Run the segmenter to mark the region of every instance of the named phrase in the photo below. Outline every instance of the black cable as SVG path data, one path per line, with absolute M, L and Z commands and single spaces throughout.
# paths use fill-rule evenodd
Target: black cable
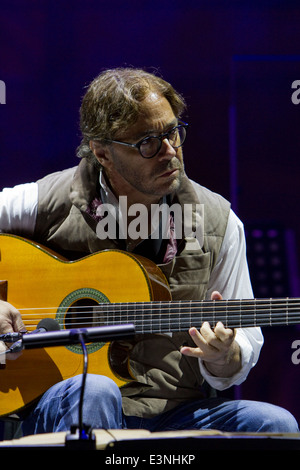
M 83 351 L 84 359 L 84 365 L 82 377 L 82 382 L 80 394 L 79 411 L 79 430 L 80 438 L 87 439 L 87 436 L 84 428 L 83 417 L 83 410 L 84 396 L 86 380 L 87 375 L 88 363 L 88 357 L 87 350 L 84 338 L 84 336 L 80 332 L 79 337 L 80 343 Z

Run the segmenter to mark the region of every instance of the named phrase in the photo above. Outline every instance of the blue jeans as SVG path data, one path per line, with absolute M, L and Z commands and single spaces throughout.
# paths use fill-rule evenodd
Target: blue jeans
M 111 379 L 103 376 L 89 374 L 87 377 L 84 397 L 83 416 L 83 422 L 93 429 L 146 429 L 152 432 L 157 431 L 203 429 L 212 429 L 229 432 L 298 432 L 298 426 L 294 417 L 285 409 L 268 403 L 246 400 L 230 400 L 222 398 L 211 398 L 185 403 L 169 411 L 150 419 L 145 419 L 122 415 L 122 400 L 119 388 Z M 78 413 L 81 384 L 81 376 L 76 376 L 53 386 L 44 394 L 32 413 L 23 423 L 23 435 L 65 431 L 69 431 L 72 425 L 78 425 Z

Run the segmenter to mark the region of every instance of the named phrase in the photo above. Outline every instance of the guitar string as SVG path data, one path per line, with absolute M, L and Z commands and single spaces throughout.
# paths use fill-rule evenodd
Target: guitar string
M 202 312 L 198 313 L 198 317 L 200 321 L 205 321 L 204 315 L 212 312 L 204 312 L 205 308 L 211 310 L 213 301 L 193 301 L 193 305 L 186 305 L 187 301 L 176 301 L 164 302 L 156 301 L 151 303 L 152 308 L 148 308 L 149 302 L 122 303 L 108 304 L 110 303 L 98 304 L 97 309 L 101 306 L 105 310 L 99 313 L 105 314 L 106 318 L 104 324 L 115 323 L 124 323 L 123 314 L 133 316 L 136 322 L 142 321 L 144 328 L 152 326 L 153 322 L 149 317 L 148 309 L 151 312 L 151 316 L 156 315 L 154 307 L 159 307 L 159 313 L 161 313 L 160 321 L 162 329 L 167 325 L 170 330 L 170 315 L 172 315 L 172 323 L 179 314 L 181 326 L 184 324 L 184 315 L 189 315 L 191 311 L 196 310 L 201 306 Z M 255 324 L 268 326 L 271 324 L 276 325 L 276 321 L 280 320 L 280 324 L 291 324 L 295 321 L 298 320 L 294 312 L 298 313 L 297 310 L 298 304 L 296 299 L 293 303 L 293 307 L 289 307 L 289 313 L 284 322 L 282 308 L 286 308 L 287 299 L 281 299 L 274 303 L 273 299 L 270 313 L 270 300 L 262 299 L 263 300 L 251 299 L 247 302 L 255 305 L 260 310 L 254 314 L 259 316 L 259 321 L 253 322 L 253 308 L 250 309 L 251 315 L 247 315 L 247 310 L 245 306 L 241 307 L 239 300 L 230 300 L 231 305 L 228 311 L 228 301 L 218 301 L 219 305 L 214 303 L 213 308 L 213 315 L 218 315 L 217 321 L 223 321 L 223 323 L 230 326 L 231 322 L 245 326 L 250 319 L 250 326 L 255 326 Z M 95 326 L 95 314 L 94 310 L 88 311 L 86 307 L 77 307 L 72 307 L 66 308 L 64 325 L 67 326 L 68 322 L 66 317 L 70 315 L 68 311 L 73 310 L 77 312 L 76 317 L 76 323 L 72 320 L 71 326 L 74 328 L 77 324 L 83 326 L 83 319 L 86 325 L 90 325 L 89 321 L 92 320 L 92 326 Z M 33 309 L 20 309 L 20 311 L 25 310 L 44 310 L 49 311 L 53 310 L 54 314 L 57 308 L 51 307 L 46 308 L 42 307 L 36 307 Z M 170 306 L 179 305 L 181 312 L 170 313 Z M 113 311 L 113 320 L 108 319 L 106 310 Z M 80 309 L 85 311 L 85 317 L 78 317 L 78 311 Z M 121 306 L 122 308 L 119 313 L 113 310 L 117 307 Z M 234 316 L 240 316 L 239 322 L 234 322 Z M 31 319 L 39 314 L 26 314 Z M 227 312 L 220 316 L 220 312 L 224 311 L 224 302 Z M 264 305 L 268 304 L 268 308 L 263 308 L 259 303 Z M 268 312 L 265 318 L 263 316 L 264 312 Z M 30 320 L 23 318 L 24 323 Z M 117 322 L 116 317 L 118 314 L 120 317 Z M 142 312 L 136 311 L 142 307 Z M 87 314 L 92 314 L 92 317 L 87 317 Z M 234 308 L 233 303 L 238 304 Z M 134 308 L 130 311 L 129 306 Z M 276 308 L 278 313 L 274 314 Z M 163 306 L 167 303 L 167 308 Z M 182 311 L 183 310 L 188 310 L 188 312 Z M 125 304 L 127 308 L 123 308 Z M 165 314 L 167 318 L 163 318 Z M 191 325 L 189 320 L 188 325 Z
M 77 311 L 81 309 L 88 312 L 88 307 L 93 309 L 102 307 L 105 310 L 113 310 L 119 307 L 121 312 L 122 311 L 132 308 L 136 314 L 136 311 L 142 307 L 143 313 L 148 310 L 151 311 L 159 310 L 160 312 L 180 309 L 181 312 L 199 310 L 203 311 L 205 310 L 212 311 L 225 309 L 229 313 L 253 311 L 258 308 L 260 312 L 271 312 L 275 309 L 288 309 L 290 311 L 300 309 L 300 302 L 295 302 L 288 306 L 286 301 L 282 301 L 269 303 L 266 301 L 262 301 L 262 306 L 256 301 L 255 302 L 248 301 L 249 305 L 243 301 L 244 306 L 238 301 L 229 301 L 230 304 L 219 301 L 215 303 L 208 301 L 191 301 L 192 303 L 188 301 L 151 301 L 149 302 L 104 303 L 96 304 L 92 307 L 88 306 L 46 307 L 33 307 L 19 308 L 20 311 L 49 310 L 55 312 L 59 310 Z
M 287 306 L 287 303 L 283 301 L 269 304 L 264 300 L 262 306 L 258 303 L 254 303 L 249 305 L 245 304 L 243 307 L 239 302 L 235 305 L 230 301 L 231 305 L 222 301 L 218 301 L 218 303 L 202 303 L 202 301 L 193 301 L 193 303 L 189 303 L 185 301 L 181 302 L 176 301 L 164 302 L 156 301 L 156 302 L 106 303 L 98 304 L 92 307 L 88 306 L 50 307 L 28 307 L 18 309 L 21 311 L 31 311 L 41 310 L 57 312 L 59 310 L 77 311 L 81 310 L 89 313 L 88 308 L 92 308 L 91 312 L 94 312 L 95 308 L 102 308 L 104 311 L 114 311 L 119 306 L 120 312 L 132 309 L 134 313 L 138 313 L 138 309 L 142 309 L 143 313 L 148 311 L 152 312 L 158 310 L 161 312 L 179 309 L 183 313 L 197 310 L 206 311 L 221 311 L 226 310 L 226 312 L 232 313 L 239 312 L 237 313 L 253 312 L 258 309 L 259 312 L 265 312 L 272 313 L 273 310 L 278 309 L 288 309 L 288 311 L 294 311 L 300 308 L 300 303 L 293 302 L 291 306 Z
M 133 323 L 136 329 L 136 333 L 149 332 L 157 332 L 157 333 L 165 331 L 180 331 L 187 330 L 192 327 L 200 328 L 197 322 L 187 322 L 179 321 L 181 322 L 172 321 L 172 326 L 170 326 L 170 321 L 156 325 L 151 322 L 144 322 L 140 325 L 139 322 L 129 321 L 131 322 L 121 321 L 119 322 L 109 322 L 103 323 L 96 325 L 95 323 L 91 324 L 90 323 L 82 324 L 70 324 L 66 323 L 60 326 L 67 330 L 76 328 L 80 328 L 108 326 L 119 325 Z M 299 324 L 299 319 L 295 322 L 291 321 L 286 323 L 280 322 L 279 323 L 266 321 L 256 322 L 258 323 L 244 321 L 240 322 L 239 321 L 235 322 L 227 322 L 221 318 L 217 320 L 222 322 L 225 328 L 233 328 L 260 327 L 281 326 L 285 325 L 287 326 L 291 326 Z M 34 328 L 38 325 L 32 323 L 29 325 L 24 325 L 29 330 Z M 215 324 L 210 326 L 215 326 Z

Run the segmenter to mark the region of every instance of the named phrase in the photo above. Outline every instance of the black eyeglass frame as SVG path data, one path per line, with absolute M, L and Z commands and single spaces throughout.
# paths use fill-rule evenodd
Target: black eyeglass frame
M 173 127 L 172 129 L 167 132 L 163 133 L 158 136 L 154 136 L 148 135 L 150 136 L 145 137 L 135 144 L 120 141 L 116 140 L 105 139 L 104 141 L 108 143 L 114 143 L 123 145 L 128 146 L 132 148 L 136 148 L 139 152 L 142 158 L 149 159 L 153 158 L 158 154 L 161 149 L 163 140 L 166 138 L 169 140 L 169 137 L 172 132 L 176 129 L 180 128 L 184 128 L 186 132 L 186 130 L 188 126 L 188 124 L 182 121 L 178 124 L 179 125 Z M 144 156 L 141 151 L 140 148 L 143 143 L 149 139 L 156 139 L 160 141 L 160 144 L 157 150 L 154 154 L 149 157 Z M 179 145 L 178 146 L 174 146 L 171 144 L 173 148 L 180 148 L 183 144 L 185 142 L 186 134 L 185 134 L 183 142 Z

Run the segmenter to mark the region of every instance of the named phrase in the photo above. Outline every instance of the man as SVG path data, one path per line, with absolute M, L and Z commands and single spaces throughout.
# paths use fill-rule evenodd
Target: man
M 115 248 L 145 256 L 159 265 L 169 283 L 173 299 L 194 299 L 251 298 L 252 294 L 246 260 L 243 227 L 226 200 L 188 179 L 184 170 L 182 147 L 188 127 L 181 119 L 185 106 L 184 100 L 169 83 L 156 76 L 140 70 L 127 68 L 104 71 L 90 84 L 81 107 L 81 121 L 82 141 L 78 149 L 79 167 L 50 175 L 37 182 L 4 190 L 1 196 L 0 229 L 4 232 L 25 236 L 45 245 L 72 260 L 93 252 Z M 130 347 L 130 368 L 135 380 L 120 389 L 111 379 L 98 375 L 88 375 L 82 420 L 94 428 L 146 428 L 152 431 L 176 429 L 215 429 L 240 432 L 254 431 L 297 432 L 297 422 L 286 410 L 264 403 L 225 400 L 207 393 L 207 383 L 213 389 L 221 390 L 243 382 L 257 361 L 263 341 L 259 328 L 231 329 L 218 322 L 215 326 L 204 322 L 200 329 L 192 328 L 185 332 L 138 336 Z M 80 377 L 75 377 L 52 386 L 43 396 L 23 425 L 24 434 L 68 430 L 77 423 L 81 381 Z M 1 302 L 1 332 L 21 330 L 22 326 L 18 312 L 9 304 Z M 179 223 L 172 210 L 153 223 L 151 208 L 180 208 L 183 214 L 187 204 L 193 208 Z M 128 230 L 136 214 L 132 209 L 138 206 L 148 215 L 142 220 L 147 232 Z M 108 207 L 115 208 L 116 232 L 105 225 Z M 126 198 L 126 209 L 120 204 L 121 198 Z

